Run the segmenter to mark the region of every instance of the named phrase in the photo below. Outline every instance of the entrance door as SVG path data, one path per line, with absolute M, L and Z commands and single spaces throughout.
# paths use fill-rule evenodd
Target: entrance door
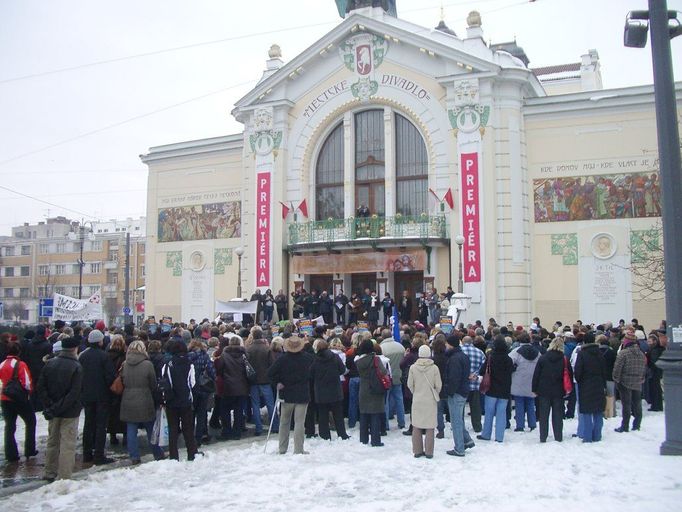
M 423 272 L 396 272 L 394 276 L 394 299 L 397 303 L 403 295 L 403 291 L 408 290 L 408 295 L 412 301 L 412 311 L 410 319 L 411 320 L 417 319 L 417 311 L 418 301 L 416 295 L 418 293 L 423 293 L 424 281 Z
M 327 291 L 333 297 L 333 274 L 318 274 L 316 275 L 309 275 L 309 291 L 317 290 L 318 296 L 323 291 Z

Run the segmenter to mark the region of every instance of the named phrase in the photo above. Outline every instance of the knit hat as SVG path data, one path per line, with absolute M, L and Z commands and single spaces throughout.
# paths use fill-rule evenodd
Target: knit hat
M 98 320 L 95 324 L 95 329 L 103 332 L 106 328 L 105 322 L 102 320 Z
M 62 346 L 62 350 L 77 348 L 80 346 L 80 340 L 77 338 L 73 337 L 69 337 L 64 339 L 61 341 Z
M 423 345 L 419 347 L 419 351 L 418 352 L 419 358 L 430 358 L 431 356 L 431 350 L 429 346 L 427 345 Z
M 62 350 L 62 341 L 59 341 L 59 340 L 55 342 L 52 347 L 53 353 L 56 353 Z
M 636 342 L 637 338 L 635 332 L 631 330 L 628 331 L 627 330 L 623 338 L 623 343 L 630 342 Z
M 91 344 L 98 344 L 102 342 L 104 338 L 104 337 L 103 333 L 99 330 L 95 329 L 95 330 L 91 331 L 88 336 L 88 343 Z
M 61 329 L 65 326 L 65 322 L 62 320 L 56 320 L 54 324 L 55 329 L 57 330 Z

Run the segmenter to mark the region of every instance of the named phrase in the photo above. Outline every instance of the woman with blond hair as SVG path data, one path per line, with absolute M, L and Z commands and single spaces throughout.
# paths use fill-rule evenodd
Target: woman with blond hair
M 145 429 L 155 460 L 165 459 L 163 451 L 158 445 L 152 444 L 151 438 L 156 415 L 156 406 L 154 400 L 154 396 L 157 386 L 156 374 L 153 363 L 149 359 L 144 343 L 140 339 L 132 342 L 127 351 L 121 374 L 124 386 L 123 394 L 121 399 L 120 416 L 121 421 L 126 422 L 127 428 L 127 443 L 128 453 L 133 464 L 135 465 L 141 462 L 137 435 L 139 427 Z
M 551 409 L 552 423 L 552 428 L 555 441 L 561 442 L 563 438 L 564 397 L 566 393 L 563 384 L 564 367 L 568 371 L 572 381 L 572 368 L 564 354 L 564 343 L 562 338 L 557 337 L 550 344 L 546 353 L 541 356 L 535 368 L 532 383 L 532 391 L 537 397 L 537 409 L 541 443 L 546 442 L 549 431 L 549 418 Z

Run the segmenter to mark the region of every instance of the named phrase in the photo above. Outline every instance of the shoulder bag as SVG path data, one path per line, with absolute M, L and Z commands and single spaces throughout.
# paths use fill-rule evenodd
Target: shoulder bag
M 491 356 L 488 356 L 486 367 L 486 369 L 479 387 L 480 394 L 486 394 L 489 390 L 491 386 L 491 376 L 490 372 Z

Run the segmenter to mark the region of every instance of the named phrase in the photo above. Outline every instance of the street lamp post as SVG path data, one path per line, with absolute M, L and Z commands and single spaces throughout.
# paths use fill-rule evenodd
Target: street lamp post
M 77 262 L 79 269 L 78 299 L 82 299 L 82 291 L 83 269 L 85 263 L 83 258 L 84 246 L 84 242 L 86 238 L 86 233 L 89 240 L 93 239 L 92 227 L 88 228 L 87 233 L 85 224 L 89 224 L 89 222 L 82 222 L 79 224 L 78 233 L 70 232 L 68 235 L 69 239 L 75 240 L 79 240 L 79 258 Z
M 238 298 L 242 299 L 242 288 L 241 284 L 242 278 L 241 279 L 242 267 L 242 256 L 244 252 L 244 247 L 240 246 L 235 249 L 235 253 L 238 258 L 238 267 L 237 290 L 237 294 Z
M 651 38 L 660 176 L 662 195 L 662 215 L 663 233 L 667 332 L 670 343 L 667 349 L 655 364 L 664 371 L 666 438 L 660 448 L 661 455 L 682 455 L 682 334 L 682 265 L 682 202 L 682 176 L 675 87 L 672 66 L 670 39 L 682 33 L 682 26 L 675 11 L 667 11 L 667 0 L 649 0 L 649 11 L 632 11 L 627 15 L 624 36 L 624 46 L 640 48 L 646 46 L 647 30 L 651 30 Z
M 463 236 L 460 234 L 456 236 L 455 241 L 458 247 L 459 257 L 458 271 L 458 275 L 457 292 L 461 294 L 463 291 L 463 260 L 462 255 L 463 245 L 465 240 Z

